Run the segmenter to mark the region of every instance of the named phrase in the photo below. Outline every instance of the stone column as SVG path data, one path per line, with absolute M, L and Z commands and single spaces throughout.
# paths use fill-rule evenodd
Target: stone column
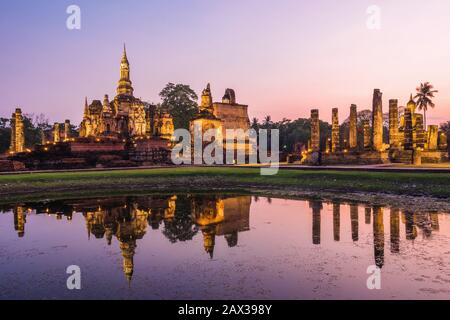
M 312 110 L 311 111 L 311 142 L 310 147 L 313 152 L 317 152 L 320 151 L 320 127 L 319 114 L 319 110 L 315 109 L 314 109 Z
M 364 120 L 363 123 L 363 127 L 364 145 L 364 149 L 369 149 L 371 145 L 371 129 L 369 120 Z
M 414 131 L 413 134 L 413 146 L 417 148 L 421 148 L 423 149 L 425 145 L 426 139 L 424 124 L 423 119 L 423 115 L 419 114 L 415 114 L 415 119 L 416 117 L 415 124 L 416 131 L 414 136 Z
M 356 105 L 352 104 L 350 108 L 350 114 L 349 133 L 349 147 L 352 151 L 353 150 L 357 148 L 357 107 Z
M 393 148 L 397 148 L 399 143 L 398 135 L 399 123 L 398 101 L 399 100 L 393 99 L 389 101 L 389 139 L 390 147 Z
M 15 121 L 16 119 L 15 128 L 15 134 L 16 152 L 24 152 L 25 146 L 25 139 L 24 126 L 22 112 L 20 108 L 16 109 L 16 114 Z
M 374 90 L 373 98 L 372 121 L 372 146 L 375 151 L 381 151 L 383 146 L 383 122 L 382 99 L 382 92 L 378 89 Z
M 332 135 L 331 140 L 332 138 L 331 144 L 331 148 L 333 153 L 339 151 L 340 149 L 340 132 L 339 123 L 338 112 L 338 108 L 333 108 L 332 111 Z
M 429 125 L 428 127 L 427 142 L 429 151 L 430 150 L 437 150 L 438 148 L 438 126 L 436 125 Z
M 69 140 L 70 138 L 70 120 L 65 120 L 64 127 L 64 138 L 65 140 Z
M 10 121 L 11 127 L 11 133 L 10 152 L 17 153 L 23 152 L 25 147 L 25 141 L 24 128 L 22 112 L 20 108 L 17 108 L 15 112 L 15 113 L 12 114 L 11 123 Z
M 58 123 L 54 123 L 53 134 L 53 136 L 54 140 L 53 138 L 54 143 L 56 143 L 60 142 L 61 139 L 60 134 L 60 124 Z
M 444 131 L 440 131 L 438 134 L 438 146 L 439 150 L 446 151 L 447 151 L 447 135 Z
M 11 117 L 10 123 L 11 131 L 11 138 L 9 151 L 12 152 L 16 152 L 16 135 L 15 131 L 16 115 L 14 112 Z
M 407 107 L 405 110 L 404 119 L 405 123 L 404 134 L 404 149 L 407 150 L 412 150 L 413 148 L 413 134 L 412 117 L 412 113 L 411 109 Z

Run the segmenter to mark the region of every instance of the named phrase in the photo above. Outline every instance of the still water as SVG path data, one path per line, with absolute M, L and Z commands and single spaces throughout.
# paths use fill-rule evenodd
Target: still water
M 0 299 L 290 299 L 450 299 L 450 214 L 442 212 L 413 212 L 402 209 L 334 202 L 289 200 L 225 195 L 154 195 L 150 196 L 87 199 L 40 203 L 25 203 L 1 207 L 0 219 Z M 66 268 L 71 265 L 79 266 L 81 271 L 81 290 L 68 290 Z M 369 290 L 367 284 L 369 265 L 381 268 L 381 290 Z

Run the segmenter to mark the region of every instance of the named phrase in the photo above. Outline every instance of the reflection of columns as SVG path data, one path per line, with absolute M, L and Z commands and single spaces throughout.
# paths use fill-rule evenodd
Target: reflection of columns
M 322 203 L 319 201 L 310 201 L 309 205 L 312 210 L 313 220 L 313 228 L 312 230 L 313 234 L 312 239 L 313 237 L 313 244 L 317 244 L 316 245 L 320 244 L 321 238 L 321 217 Z
M 384 229 L 383 212 L 383 208 L 375 206 L 373 208 L 373 224 L 374 246 L 374 250 L 375 262 L 377 267 L 382 268 L 384 264 Z
M 439 231 L 439 214 L 437 212 L 434 212 L 430 213 L 431 217 L 432 229 L 435 231 Z
M 365 224 L 369 224 L 370 226 L 371 222 L 371 209 L 370 207 L 366 207 L 365 210 Z
M 13 211 L 14 217 L 14 225 L 15 231 L 17 231 L 19 237 L 23 237 L 25 233 L 25 231 L 26 217 L 24 207 L 20 206 L 16 206 Z
M 414 240 L 417 236 L 417 231 L 414 220 L 414 213 L 413 213 L 409 211 L 405 211 L 405 223 L 406 239 L 409 240 Z
M 391 244 L 390 249 L 392 253 L 399 253 L 400 251 L 400 213 L 399 209 L 397 209 L 391 208 L 390 213 L 390 240 Z
M 358 210 L 358 206 L 356 205 L 351 205 L 350 208 L 351 222 L 352 240 L 356 242 L 357 241 L 359 240 L 359 229 Z
M 338 203 L 333 203 L 333 228 L 334 240 L 336 241 L 340 241 L 340 204 Z

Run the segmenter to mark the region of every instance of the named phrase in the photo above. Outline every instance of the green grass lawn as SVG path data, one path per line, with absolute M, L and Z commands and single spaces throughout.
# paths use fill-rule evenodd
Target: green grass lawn
M 133 193 L 139 193 L 147 191 L 174 192 L 222 190 L 250 190 L 254 188 L 289 190 L 296 190 L 346 192 L 362 192 L 385 193 L 404 195 L 420 195 L 444 198 L 450 198 L 450 174 L 436 173 L 380 172 L 341 171 L 307 171 L 281 170 L 276 176 L 260 176 L 260 169 L 246 168 L 186 168 L 181 167 L 158 169 L 86 172 L 71 172 L 6 175 L 0 176 L 0 193 L 5 201 L 20 197 L 40 197 L 51 198 L 57 195 L 81 195 Z

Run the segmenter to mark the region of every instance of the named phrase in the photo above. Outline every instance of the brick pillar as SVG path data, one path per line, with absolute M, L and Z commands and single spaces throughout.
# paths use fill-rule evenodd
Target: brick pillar
M 425 130 L 424 128 L 423 115 L 419 114 L 415 114 L 416 119 L 415 124 L 416 129 L 415 136 L 413 132 L 413 143 L 414 147 L 419 148 L 424 148 L 426 140 Z
M 314 153 L 315 152 L 320 151 L 320 127 L 319 114 L 319 110 L 315 109 L 314 109 L 312 110 L 311 111 L 311 143 L 310 147 Z
M 350 114 L 349 133 L 349 145 L 350 149 L 354 149 L 353 150 L 357 148 L 357 106 L 353 104 L 352 104 L 350 108 Z
M 372 121 L 372 146 L 375 151 L 381 151 L 383 144 L 383 122 L 382 99 L 382 92 L 378 89 L 374 90 L 373 98 Z
M 59 123 L 55 123 L 54 125 L 53 132 L 53 136 L 54 140 L 53 138 L 54 143 L 56 143 L 60 142 L 61 139 L 60 134 L 60 125 Z
M 71 133 L 70 127 L 71 123 L 70 125 L 70 120 L 65 120 L 64 127 L 64 139 L 66 140 L 70 139 L 70 131 Z
M 338 108 L 333 108 L 332 111 L 332 131 L 331 144 L 331 148 L 333 153 L 339 151 L 340 149 L 340 132 L 339 123 L 338 112 Z
M 437 150 L 438 148 L 438 126 L 436 125 L 430 125 L 428 126 L 427 139 L 428 149 L 431 150 Z
M 405 123 L 404 134 L 404 149 L 407 150 L 412 150 L 413 148 L 413 136 L 412 115 L 412 111 L 408 106 L 405 110 L 404 119 Z
M 369 149 L 371 145 L 371 129 L 369 120 L 364 120 L 363 123 L 363 129 L 364 145 L 364 149 Z
M 390 147 L 393 148 L 397 148 L 399 144 L 398 134 L 399 122 L 398 101 L 393 99 L 394 100 L 389 100 L 389 139 Z
M 24 126 L 22 112 L 20 108 L 17 108 L 15 114 L 16 112 L 15 121 L 15 134 L 16 152 L 24 152 L 25 146 L 25 139 Z

